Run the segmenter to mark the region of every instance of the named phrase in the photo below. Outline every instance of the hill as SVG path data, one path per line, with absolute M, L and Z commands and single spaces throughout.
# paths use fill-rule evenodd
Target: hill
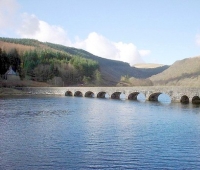
M 169 66 L 167 65 L 159 65 L 158 63 L 157 67 L 153 66 L 155 67 L 151 66 L 150 67 L 147 63 L 146 66 L 140 66 L 139 70 L 145 75 L 147 76 L 145 77 L 140 77 L 143 78 L 148 78 L 152 76 L 152 75 L 156 75 L 160 73 L 169 68 Z
M 156 68 L 164 66 L 163 64 L 149 63 L 141 63 L 139 64 L 135 64 L 134 67 L 139 68 L 145 68 L 143 69 L 147 68 L 146 69 L 152 68 Z
M 199 87 L 200 85 L 200 56 L 197 57 L 189 58 L 183 60 L 177 61 L 167 69 L 161 73 L 153 76 L 151 77 L 150 78 L 154 85 L 181 86 L 195 86 Z
M 140 79 L 144 79 L 150 77 L 163 71 L 169 67 L 169 66 L 162 65 L 161 67 L 153 68 L 142 68 L 132 67 L 127 63 L 120 61 L 113 60 L 107 59 L 97 56 L 94 55 L 88 52 L 81 49 L 71 48 L 73 47 L 68 47 L 61 45 L 54 44 L 50 43 L 46 43 L 48 46 L 56 50 L 59 50 L 64 51 L 71 54 L 77 54 L 85 58 L 91 59 L 97 61 L 99 64 L 101 72 L 105 80 L 111 84 L 115 85 L 120 81 L 121 77 L 127 75 L 130 77 L 138 78 Z
M 20 54 L 24 54 L 24 52 L 36 50 L 38 51 L 45 50 L 49 50 L 54 52 L 55 53 L 61 53 L 67 56 L 72 57 L 76 56 L 84 58 L 93 60 L 97 62 L 98 62 L 99 68 L 100 73 L 101 73 L 104 84 L 105 85 L 116 85 L 120 80 L 122 76 L 128 75 L 129 77 L 142 78 L 147 78 L 155 74 L 157 74 L 161 72 L 167 68 L 163 67 L 159 68 L 144 69 L 133 67 L 132 67 L 127 63 L 119 61 L 111 60 L 96 56 L 88 52 L 81 49 L 71 48 L 73 47 L 67 47 L 62 45 L 54 44 L 46 42 L 44 43 L 36 40 L 30 39 L 22 39 L 4 38 L 0 38 L 0 48 L 8 52 L 12 49 L 15 48 Z

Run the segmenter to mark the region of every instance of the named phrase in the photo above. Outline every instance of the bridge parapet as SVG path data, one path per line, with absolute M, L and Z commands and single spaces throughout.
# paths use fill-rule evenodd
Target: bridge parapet
M 126 97 L 126 99 L 134 100 L 137 99 L 137 95 L 140 93 L 144 94 L 146 100 L 155 101 L 157 100 L 159 95 L 162 94 L 166 94 L 170 97 L 172 102 L 176 102 L 185 101 L 193 102 L 194 101 L 194 97 L 196 97 L 195 100 L 199 100 L 199 104 L 200 103 L 200 99 L 198 99 L 200 95 L 200 88 L 190 87 L 181 87 L 173 86 L 175 87 L 159 86 L 141 86 L 139 87 L 32 87 L 20 88 L 24 91 L 31 94 L 42 94 L 63 95 L 67 95 L 71 96 L 78 95 L 77 91 L 78 93 L 84 97 L 95 97 L 104 98 L 106 93 L 110 98 L 111 98 L 113 94 L 113 98 L 118 98 L 119 94 L 124 94 Z

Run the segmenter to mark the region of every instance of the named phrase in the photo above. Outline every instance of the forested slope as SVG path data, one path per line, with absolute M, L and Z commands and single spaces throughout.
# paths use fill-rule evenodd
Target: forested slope
M 32 41 L 21 40 L 21 41 L 15 40 L 11 44 L 12 40 L 8 39 L 10 42 L 0 41 L 0 73 L 1 77 L 3 76 L 10 66 L 12 66 L 13 70 L 17 72 L 21 79 L 32 80 L 42 82 L 46 82 L 56 77 L 60 77 L 65 85 L 69 85 L 87 83 L 99 85 L 104 82 L 101 82 L 101 75 L 99 71 L 99 64 L 95 60 L 87 59 L 77 55 L 72 55 L 68 53 L 52 49 L 39 42 L 34 40 Z M 20 42 L 22 44 L 17 44 Z

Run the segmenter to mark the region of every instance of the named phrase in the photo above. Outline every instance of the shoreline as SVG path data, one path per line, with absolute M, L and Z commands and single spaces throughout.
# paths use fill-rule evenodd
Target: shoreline
M 23 91 L 15 89 L 15 88 L 1 87 L 0 90 L 0 97 L 6 96 L 10 96 L 13 95 L 11 96 L 20 95 L 27 95 L 27 93 Z

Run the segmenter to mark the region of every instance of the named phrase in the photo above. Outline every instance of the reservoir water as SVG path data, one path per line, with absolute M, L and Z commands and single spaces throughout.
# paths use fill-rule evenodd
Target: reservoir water
M 0 98 L 0 170 L 34 170 L 43 169 L 47 170 L 64 169 L 200 169 L 200 106 L 190 104 L 184 105 L 177 103 L 142 102 L 136 101 L 89 98 L 68 97 L 54 96 L 28 96 L 24 97 L 14 97 Z

